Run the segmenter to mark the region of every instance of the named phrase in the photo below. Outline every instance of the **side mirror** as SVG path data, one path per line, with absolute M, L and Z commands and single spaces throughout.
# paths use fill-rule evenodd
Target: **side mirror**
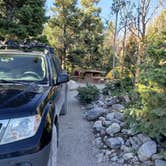
M 68 82 L 69 80 L 69 75 L 68 74 L 63 72 L 64 73 L 60 73 L 57 78 L 57 84 L 56 82 L 57 85 Z

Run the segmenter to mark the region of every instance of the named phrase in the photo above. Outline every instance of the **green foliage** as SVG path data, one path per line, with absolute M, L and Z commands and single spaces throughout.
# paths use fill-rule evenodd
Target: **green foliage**
M 48 40 L 52 46 L 56 49 L 57 53 L 60 58 L 62 63 L 68 70 L 72 69 L 76 66 L 80 66 L 83 68 L 101 68 L 102 55 L 103 31 L 103 27 L 101 19 L 99 15 L 100 10 L 96 6 L 97 1 L 82 1 L 82 9 L 77 6 L 76 0 L 65 0 L 61 1 L 57 0 L 59 1 L 55 1 L 53 9 L 54 14 L 49 21 L 45 28 L 44 32 L 46 35 Z
M 10 38 L 19 39 L 23 39 L 27 38 L 34 37 L 42 33 L 43 29 L 43 24 L 46 20 L 45 15 L 44 4 L 45 6 L 45 0 L 29 0 L 21 1 L 23 0 L 11 1 L 9 2 L 4 0 L 0 0 L 0 36 L 1 36 L 6 39 L 12 39 Z
M 88 104 L 98 99 L 100 92 L 98 88 L 96 86 L 92 85 L 87 85 L 86 87 L 82 87 L 78 89 L 78 93 L 79 99 L 81 103 Z
M 109 82 L 110 83 L 106 83 L 106 84 L 102 91 L 103 94 L 106 95 L 112 94 L 113 96 L 120 95 L 124 93 L 128 92 L 133 88 L 133 84 L 131 78 L 129 77 L 124 77 L 126 78 L 114 80 Z
M 152 44 L 151 42 L 148 51 L 149 56 L 148 56 L 146 61 L 142 66 L 142 68 L 138 85 L 137 84 L 137 89 L 141 96 L 142 100 L 143 107 L 138 109 L 134 108 L 133 108 L 128 112 L 131 117 L 131 119 L 134 119 L 132 123 L 136 123 L 136 127 L 137 131 L 140 131 L 145 133 L 156 139 L 160 142 L 166 138 L 166 124 L 165 126 L 166 118 L 166 49 L 165 51 L 166 45 L 166 34 L 165 32 L 161 32 L 161 34 L 154 39 Z

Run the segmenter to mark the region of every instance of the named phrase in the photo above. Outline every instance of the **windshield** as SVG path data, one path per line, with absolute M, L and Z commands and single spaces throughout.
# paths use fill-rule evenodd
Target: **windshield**
M 11 54 L 9 55 L 1 54 L 0 57 L 0 80 L 15 81 L 15 80 L 26 81 L 44 81 L 46 78 L 46 68 L 45 61 L 44 57 L 35 55 L 16 55 Z

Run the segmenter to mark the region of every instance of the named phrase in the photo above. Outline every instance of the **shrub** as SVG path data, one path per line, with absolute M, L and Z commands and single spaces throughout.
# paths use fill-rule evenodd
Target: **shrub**
M 131 124 L 135 124 L 136 128 L 137 131 L 146 133 L 147 134 L 161 143 L 165 142 L 166 144 L 166 52 L 165 50 L 166 44 L 163 39 L 158 39 L 150 49 L 149 52 L 149 56 L 146 61 L 142 66 L 139 82 L 137 85 L 137 89 L 141 97 L 142 108 L 131 108 L 127 110 L 127 112 L 130 118 L 130 122 Z M 166 34 L 165 32 L 165 37 L 166 39 Z
M 78 95 L 80 102 L 85 104 L 89 104 L 98 99 L 100 92 L 99 90 L 96 86 L 92 85 L 88 85 L 88 83 L 86 87 L 82 87 L 78 88 Z
M 113 96 L 118 95 L 122 95 L 120 94 L 128 92 L 133 88 L 133 84 L 132 81 L 130 77 L 124 77 L 126 78 L 115 80 L 114 80 L 110 82 L 105 85 L 105 88 L 103 88 L 102 92 L 104 95 L 108 95 L 112 94 Z

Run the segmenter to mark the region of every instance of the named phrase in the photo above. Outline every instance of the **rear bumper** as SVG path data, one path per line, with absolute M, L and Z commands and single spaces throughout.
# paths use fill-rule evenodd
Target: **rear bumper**
M 49 144 L 40 151 L 39 151 L 36 153 L 26 155 L 10 158 L 4 159 L 0 159 L 0 166 L 47 166 L 48 161 L 50 152 L 50 149 L 51 145 Z

